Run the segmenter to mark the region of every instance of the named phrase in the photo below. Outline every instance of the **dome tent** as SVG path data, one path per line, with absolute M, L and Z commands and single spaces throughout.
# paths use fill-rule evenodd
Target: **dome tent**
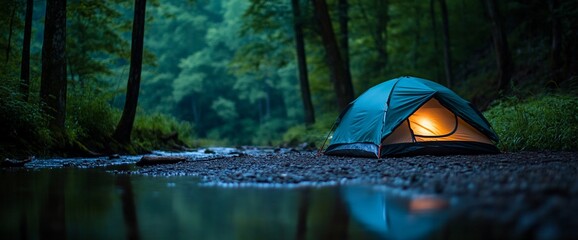
M 401 155 L 430 154 L 465 154 L 500 153 L 494 143 L 498 141 L 498 137 L 482 114 L 468 102 L 449 89 L 429 80 L 406 76 L 390 80 L 372 87 L 348 105 L 338 118 L 333 138 L 324 154 L 366 157 L 378 157 Z

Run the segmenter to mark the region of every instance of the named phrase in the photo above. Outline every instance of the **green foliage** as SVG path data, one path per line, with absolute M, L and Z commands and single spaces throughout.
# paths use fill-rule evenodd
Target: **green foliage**
M 135 123 L 132 134 L 132 141 L 136 148 L 149 150 L 154 149 L 182 150 L 182 147 L 190 147 L 194 145 L 194 136 L 195 138 L 193 127 L 189 122 L 179 121 L 173 117 L 162 114 L 147 114 L 139 112 L 135 120 Z
M 5 155 L 25 156 L 46 151 L 51 145 L 52 141 L 50 133 L 46 127 L 47 121 L 37 105 L 22 101 L 22 96 L 16 92 L 14 87 L 4 85 L 0 87 L 0 135 L 2 136 L 0 139 L 0 157 L 6 157 Z
M 306 143 L 310 146 L 317 147 L 323 146 L 325 140 L 330 132 L 331 128 L 335 122 L 337 114 L 330 114 L 324 115 L 317 119 L 316 123 L 308 127 L 303 124 L 292 127 L 285 132 L 283 136 L 283 142 L 291 146 L 295 146 L 299 144 Z M 330 140 L 329 138 L 325 146 L 326 147 Z
M 119 110 L 111 107 L 109 103 L 111 96 L 104 94 L 97 94 L 93 92 L 86 92 L 86 89 L 73 89 L 69 94 L 67 106 L 67 119 L 66 123 L 68 137 L 74 142 L 79 142 L 94 151 L 100 151 L 107 148 L 110 141 L 110 135 L 114 130 L 116 122 L 120 115 Z
M 578 97 L 574 96 L 554 95 L 545 95 L 525 100 L 521 100 L 514 98 L 507 99 L 500 102 L 484 113 L 484 114 L 500 138 L 499 148 L 504 151 L 537 150 L 571 150 L 575 151 L 578 147 L 578 116 L 576 113 L 578 110 Z

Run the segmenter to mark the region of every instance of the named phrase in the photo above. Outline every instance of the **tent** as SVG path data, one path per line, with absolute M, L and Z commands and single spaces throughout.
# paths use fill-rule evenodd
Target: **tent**
M 482 114 L 471 104 L 447 88 L 428 80 L 406 76 L 390 80 L 372 87 L 348 105 L 338 118 L 333 136 L 325 154 L 332 155 L 367 157 L 379 158 L 387 156 L 429 154 L 437 155 L 444 154 L 466 154 L 499 153 L 494 143 L 498 141 L 498 137 Z

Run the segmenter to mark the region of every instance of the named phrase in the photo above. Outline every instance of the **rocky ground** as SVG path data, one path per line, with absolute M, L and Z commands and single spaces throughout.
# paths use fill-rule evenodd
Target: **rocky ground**
M 526 238 L 541 239 L 578 238 L 578 218 L 574 216 L 578 211 L 578 154 L 574 152 L 525 152 L 490 155 L 458 156 L 424 156 L 397 158 L 373 159 L 322 156 L 318 156 L 313 152 L 288 151 L 261 155 L 249 155 L 241 153 L 240 156 L 194 161 L 139 167 L 126 171 L 117 171 L 117 173 L 142 174 L 158 176 L 185 175 L 198 176 L 205 185 L 235 186 L 253 185 L 270 186 L 311 186 L 341 184 L 374 184 L 421 194 L 433 194 L 460 199 L 461 203 L 453 221 L 463 226 L 458 229 L 478 229 L 478 236 L 492 238 Z
M 459 225 L 459 229 L 483 229 L 476 235 L 485 238 L 578 239 L 578 218 L 574 216 L 578 211 L 578 152 L 524 152 L 489 155 L 455 156 L 426 156 L 374 159 L 322 156 L 317 156 L 315 152 L 286 149 L 250 150 L 227 149 L 222 151 L 207 150 L 183 154 L 157 153 L 158 156 L 176 157 L 184 160 L 177 163 L 138 166 L 107 171 L 119 174 L 128 174 L 162 176 L 196 176 L 204 185 L 229 187 L 246 186 L 285 187 L 312 187 L 328 185 L 369 184 L 416 194 L 431 194 L 459 200 L 455 216 L 449 223 Z M 26 164 L 27 168 L 48 167 L 88 167 L 135 164 L 141 157 L 118 157 L 111 159 L 68 159 L 47 161 L 35 160 Z
M 273 153 L 255 156 L 243 154 L 236 157 L 223 157 L 202 159 L 198 161 L 186 161 L 174 164 L 162 164 L 139 167 L 126 172 L 132 174 L 159 175 L 187 175 L 200 177 L 203 182 L 209 184 L 286 184 L 299 185 L 350 184 L 359 184 L 366 183 L 387 185 L 396 188 L 435 194 L 477 197 L 507 195 L 518 193 L 529 193 L 565 196 L 578 195 L 578 154 L 573 152 L 526 152 L 491 155 L 456 156 L 425 156 L 377 159 L 322 156 L 318 156 L 313 152 L 303 152 L 292 151 L 285 153 Z

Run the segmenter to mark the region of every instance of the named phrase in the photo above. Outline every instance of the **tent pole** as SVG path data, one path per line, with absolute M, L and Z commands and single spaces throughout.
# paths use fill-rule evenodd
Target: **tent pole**
M 337 119 L 333 124 L 324 141 L 322 145 L 319 149 L 316 156 L 318 157 L 322 155 L 322 152 L 328 139 L 330 135 L 333 131 L 337 123 Z

